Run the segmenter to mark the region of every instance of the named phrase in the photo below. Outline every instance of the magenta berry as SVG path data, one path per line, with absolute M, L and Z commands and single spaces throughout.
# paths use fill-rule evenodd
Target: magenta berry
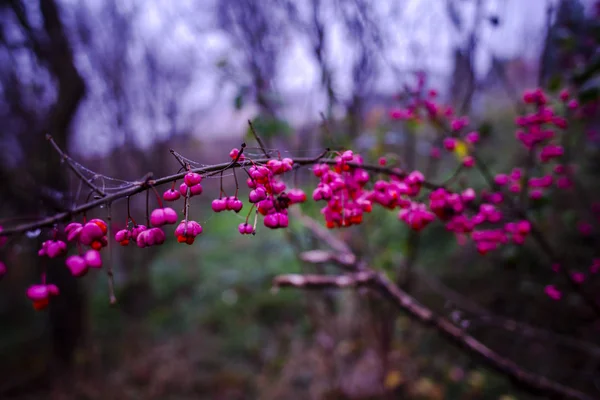
M 148 229 L 146 226 L 142 225 L 136 225 L 132 228 L 131 233 L 131 239 L 137 241 L 137 237 L 140 236 L 138 235 Z
M 42 247 L 38 252 L 38 256 L 47 256 L 50 258 L 55 258 L 66 254 L 67 246 L 65 242 L 58 240 L 50 240 L 43 242 Z
M 235 211 L 236 213 L 240 211 L 243 207 L 243 202 L 236 197 L 231 196 L 233 197 L 227 197 L 226 200 L 226 206 L 227 210 Z
M 159 227 L 168 224 L 175 224 L 177 221 L 177 213 L 172 208 L 166 207 L 164 208 L 160 208 L 153 210 L 150 216 L 150 221 L 151 225 L 155 227 Z
M 163 199 L 166 201 L 174 201 L 178 200 L 181 196 L 180 192 L 177 191 L 173 189 L 169 189 L 165 191 L 163 195 Z
M 230 151 L 229 155 L 232 160 L 235 160 L 238 156 L 240 152 L 240 150 L 236 148 L 234 148 Z M 245 158 L 243 153 L 239 158 L 240 161 L 244 160 Z
M 451 151 L 455 150 L 457 144 L 457 140 L 454 138 L 447 138 L 443 140 L 443 145 L 446 150 Z
M 102 266 L 102 260 L 99 251 L 92 249 L 90 249 L 85 253 L 83 257 L 88 267 L 93 268 L 101 268 Z
M 258 203 L 258 202 L 263 200 L 267 198 L 266 190 L 262 187 L 258 187 L 255 189 L 250 191 L 249 196 L 249 201 L 252 203 Z
M 254 233 L 254 229 L 253 229 L 252 225 L 251 225 L 247 223 L 240 223 L 238 227 L 238 232 L 239 230 L 240 234 L 250 234 Z
M 131 234 L 129 230 L 125 229 L 116 232 L 115 236 L 115 240 L 121 244 L 122 246 L 126 246 L 128 245 L 131 238 Z
M 1 261 L 0 262 L 0 280 L 5 276 L 7 272 L 7 268 L 5 264 Z
M 145 230 L 138 235 L 136 241 L 137 246 L 141 248 L 159 245 L 163 244 L 166 238 L 164 231 L 159 228 L 156 227 Z
M 66 226 L 64 230 L 67 235 L 67 240 L 69 241 L 78 240 L 83 227 L 82 224 L 78 223 L 71 223 Z
M 69 270 L 73 276 L 78 277 L 84 276 L 88 271 L 88 265 L 83 257 L 78 255 L 74 255 L 66 258 L 66 265 Z
M 561 299 L 562 297 L 562 293 L 553 285 L 547 285 L 544 290 L 547 296 L 556 301 Z
M 465 136 L 465 140 L 469 143 L 474 144 L 478 143 L 480 139 L 479 133 L 475 131 L 469 133 Z
M 194 172 L 188 172 L 184 177 L 184 182 L 187 186 L 191 187 L 201 183 L 203 177 L 199 174 Z
M 87 245 L 92 245 L 93 242 L 98 241 L 103 237 L 105 233 L 99 224 L 90 221 L 84 225 L 79 236 L 79 240 L 82 244 Z
M 61 293 L 60 292 L 57 286 L 53 284 L 37 284 L 29 287 L 26 292 L 28 298 L 32 300 L 34 309 L 38 311 L 45 309 L 49 304 L 50 297 L 57 296 Z
M 188 186 L 184 183 L 182 183 L 179 187 L 179 192 L 181 196 L 185 197 L 187 196 Z
M 305 202 L 307 198 L 306 194 L 300 189 L 295 188 L 287 192 L 287 196 L 290 201 L 290 204 L 296 204 Z
M 50 294 L 48 290 L 47 285 L 43 285 L 39 284 L 40 285 L 34 285 L 30 286 L 27 290 L 27 297 L 33 301 L 38 301 L 43 300 L 48 298 Z
M 203 230 L 201 225 L 197 222 L 192 220 L 186 222 L 182 220 L 175 230 L 175 235 L 177 238 L 178 242 L 183 243 L 190 245 L 194 243 L 196 237 L 201 234 Z
M 463 164 L 466 168 L 470 168 L 474 166 L 475 162 L 474 158 L 471 156 L 466 156 L 463 160 Z
M 197 185 L 190 186 L 190 192 L 191 196 L 194 196 L 202 194 L 203 190 L 203 188 L 201 184 L 195 184 Z
M 227 203 L 226 199 L 216 199 L 212 201 L 211 206 L 213 211 L 216 212 L 221 212 L 227 210 Z

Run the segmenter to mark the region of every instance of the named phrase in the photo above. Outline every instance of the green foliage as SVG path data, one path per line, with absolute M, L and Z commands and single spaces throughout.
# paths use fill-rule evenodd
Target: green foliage
M 269 116 L 259 115 L 251 121 L 259 136 L 267 141 L 279 137 L 283 138 L 291 136 L 293 130 L 291 126 L 284 120 Z M 248 128 L 245 136 L 247 141 L 253 141 L 254 137 L 250 128 Z

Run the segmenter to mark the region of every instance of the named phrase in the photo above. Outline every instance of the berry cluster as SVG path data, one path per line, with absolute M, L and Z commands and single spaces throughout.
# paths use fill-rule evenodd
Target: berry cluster
M 380 157 L 378 166 L 366 165 L 362 157 L 350 150 L 335 153 L 333 158 L 311 161 L 313 174 L 319 180 L 312 193 L 312 200 L 326 203 L 321 211 L 328 229 L 343 228 L 361 224 L 365 213 L 370 213 L 375 205 L 388 210 L 397 210 L 398 219 L 415 231 L 420 231 L 438 219 L 463 245 L 471 241 L 478 252 L 483 255 L 508 245 L 523 245 L 532 230 L 531 222 L 523 217 L 515 218 L 508 205 L 518 202 L 524 197 L 534 201 L 541 199 L 553 188 L 568 189 L 572 187 L 572 167 L 561 162 L 565 151 L 559 141 L 562 130 L 568 127 L 567 119 L 559 114 L 559 105 L 566 112 L 575 112 L 580 107 L 567 91 L 560 92 L 558 104 L 539 88 L 525 93 L 522 100 L 531 112 L 516 119 L 516 136 L 537 163 L 534 167 L 518 168 L 493 176 L 492 191 L 483 190 L 479 193 L 465 184 L 457 191 L 445 186 L 436 186 L 427 195 L 422 188 L 432 186 L 419 171 L 406 172 L 396 168 L 386 168 L 387 160 Z M 259 215 L 263 215 L 263 225 L 270 229 L 286 228 L 289 224 L 288 210 L 291 205 L 305 202 L 308 196 L 299 188 L 289 188 L 281 177 L 295 168 L 292 158 L 272 158 L 255 162 L 247 157 L 243 148 L 233 149 L 228 153 L 232 161 L 225 169 L 233 169 L 236 185 L 235 195 L 229 197 L 223 189 L 223 175 L 221 170 L 221 190 L 218 198 L 212 201 L 211 208 L 216 213 L 227 211 L 241 212 L 245 205 L 238 195 L 236 168 L 243 169 L 247 176 L 249 210 L 244 222 L 238 225 L 238 232 L 243 235 L 255 234 Z M 146 225 L 137 224 L 128 211 L 125 228 L 117 231 L 113 237 L 120 245 L 127 246 L 133 241 L 141 248 L 163 244 L 166 240 L 165 225 L 176 225 L 174 234 L 178 242 L 191 245 L 204 230 L 199 222 L 190 219 L 189 210 L 191 198 L 203 194 L 202 175 L 193 170 L 181 159 L 183 183 L 176 187 L 176 180 L 160 197 L 151 183 L 144 183 L 147 194 L 153 189 L 159 206 L 152 211 L 146 210 Z M 479 132 L 469 129 L 470 123 L 468 117 L 456 115 L 452 108 L 436 102 L 437 92 L 424 88 L 424 80 L 420 80 L 407 106 L 390 110 L 391 119 L 420 123 L 427 122 L 440 129 L 439 143 L 444 147 L 431 149 L 431 158 L 441 158 L 443 149 L 458 156 L 463 168 L 481 167 L 475 156 L 475 148 L 481 140 Z M 74 277 L 84 276 L 90 268 L 102 268 L 101 249 L 107 246 L 107 225 L 101 219 L 84 220 L 83 224 L 74 221 L 64 228 L 67 241 L 76 243 L 77 254 L 66 257 L 66 265 Z M 41 284 L 32 286 L 26 291 L 36 309 L 44 309 L 51 297 L 60 294 L 57 286 L 46 284 L 44 276 Z M 58 231 L 54 229 L 54 236 L 42 244 L 38 255 L 53 258 L 67 255 L 67 243 L 57 238 Z M 174 203 L 182 198 L 184 202 L 182 219 L 174 208 L 163 206 L 162 201 Z M 561 296 L 559 289 L 549 284 L 545 293 L 557 301 Z M 590 233 L 594 227 L 584 221 L 579 226 L 580 232 Z M 586 274 L 579 272 L 571 277 L 574 282 L 583 283 Z M 600 262 L 595 260 L 589 273 L 600 272 Z M 6 272 L 6 266 L 0 262 L 0 279 Z M 6 242 L 6 237 L 0 235 L 0 247 Z M 381 173 L 373 180 L 370 172 Z M 254 222 L 248 220 L 254 212 Z M 530 175 L 534 169 L 539 176 Z

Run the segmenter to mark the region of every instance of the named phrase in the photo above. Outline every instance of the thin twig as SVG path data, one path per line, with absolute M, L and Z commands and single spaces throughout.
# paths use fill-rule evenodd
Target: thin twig
M 173 149 L 169 149 L 170 152 L 176 159 L 181 165 L 184 169 L 185 167 L 186 169 L 187 165 L 180 154 Z
M 74 164 L 72 159 L 64 152 L 63 152 L 50 134 L 46 134 L 46 138 L 51 144 L 56 151 L 63 160 L 65 160 L 70 169 L 77 175 L 80 180 L 84 183 L 92 190 L 98 194 L 103 197 L 107 196 L 105 192 L 92 183 L 92 181 L 86 178 L 81 172 Z
M 248 120 L 249 127 L 251 132 L 258 143 L 263 153 L 266 158 L 271 158 L 266 149 L 262 140 L 257 133 L 251 121 L 252 120 Z
M 106 203 L 108 213 L 107 218 L 107 234 L 108 238 L 107 249 L 108 254 L 107 273 L 108 279 L 109 297 L 109 301 L 111 305 L 116 304 L 117 300 L 115 295 L 114 284 L 114 276 L 112 268 L 112 253 L 111 249 L 112 237 L 112 220 L 111 203 Z

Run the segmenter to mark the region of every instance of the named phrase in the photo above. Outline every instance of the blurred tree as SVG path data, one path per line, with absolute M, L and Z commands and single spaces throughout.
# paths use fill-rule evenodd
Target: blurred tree
M 44 135 L 51 134 L 57 143 L 64 148 L 69 141 L 70 127 L 85 92 L 85 83 L 75 65 L 72 51 L 58 5 L 55 0 L 42 0 L 35 2 L 12 0 L 0 2 L 0 12 L 4 21 L 0 35 L 0 56 L 6 61 L 0 62 L 1 113 L 8 129 L 2 131 L 0 138 L 16 157 L 2 160 L 0 170 L 2 192 L 8 194 L 6 207 L 22 215 L 31 215 L 32 211 L 38 216 L 68 208 L 66 194 L 68 185 L 58 159 L 47 144 Z M 54 356 L 52 365 L 59 368 L 49 371 L 60 373 L 71 366 L 75 352 L 85 335 L 85 298 L 77 282 L 59 262 L 48 262 L 48 278 L 61 287 L 61 297 L 50 312 L 50 317 Z

